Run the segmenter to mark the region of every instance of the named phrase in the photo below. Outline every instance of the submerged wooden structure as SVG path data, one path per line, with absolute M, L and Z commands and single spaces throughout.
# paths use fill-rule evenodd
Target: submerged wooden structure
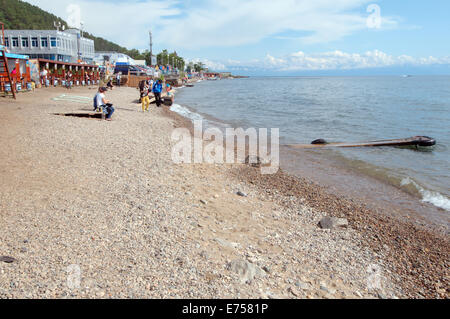
M 433 146 L 437 143 L 433 138 L 425 136 L 415 136 L 410 138 L 396 139 L 382 140 L 370 141 L 351 143 L 327 143 L 325 140 L 321 139 L 313 141 L 311 144 L 290 144 L 286 146 L 297 149 L 303 149 L 326 148 L 333 148 L 338 147 L 342 148 L 361 147 L 369 147 L 392 146 L 405 146 L 428 147 Z

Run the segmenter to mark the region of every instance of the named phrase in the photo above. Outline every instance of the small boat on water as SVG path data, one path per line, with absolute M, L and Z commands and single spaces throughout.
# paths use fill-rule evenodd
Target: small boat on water
M 323 139 L 319 139 L 315 140 L 310 144 L 291 144 L 286 146 L 298 149 L 319 148 L 342 147 L 346 148 L 353 147 L 368 147 L 391 146 L 396 146 L 400 147 L 403 146 L 426 147 L 430 147 L 436 145 L 436 140 L 430 137 L 426 136 L 415 136 L 410 138 L 396 139 L 385 140 L 369 141 L 353 143 L 329 143 Z

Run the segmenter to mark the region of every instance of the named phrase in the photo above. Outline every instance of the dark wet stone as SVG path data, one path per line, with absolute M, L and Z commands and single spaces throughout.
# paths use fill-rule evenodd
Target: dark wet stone
M 0 262 L 11 263 L 15 262 L 16 260 L 15 258 L 8 256 L 0 256 Z
M 240 191 L 239 192 L 238 190 L 237 195 L 244 197 L 247 197 L 247 194 L 244 193 Z

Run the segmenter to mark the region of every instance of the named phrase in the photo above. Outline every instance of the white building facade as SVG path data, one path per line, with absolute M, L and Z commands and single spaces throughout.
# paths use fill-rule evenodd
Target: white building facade
M 80 36 L 79 30 L 73 29 L 63 31 L 51 30 L 5 30 L 5 45 L 11 53 L 27 55 L 32 59 L 39 58 L 63 62 L 76 63 L 78 59 L 88 63 L 92 63 L 95 55 L 94 41 Z

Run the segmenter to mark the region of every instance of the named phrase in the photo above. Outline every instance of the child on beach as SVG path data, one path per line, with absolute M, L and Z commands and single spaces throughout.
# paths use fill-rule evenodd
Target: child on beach
M 113 106 L 110 102 L 111 101 L 107 100 L 104 93 L 107 91 L 107 87 L 100 87 L 97 93 L 94 98 L 94 111 L 95 111 L 99 108 L 104 112 L 106 113 L 106 119 L 107 121 L 111 121 L 111 117 L 115 110 Z
M 148 111 L 150 105 L 149 92 L 149 88 L 147 84 L 146 82 L 141 92 L 142 110 L 143 112 Z
M 171 99 L 173 103 L 174 97 L 172 91 L 171 93 L 172 89 L 172 88 L 170 84 L 168 83 L 167 82 L 166 87 L 167 97 Z

